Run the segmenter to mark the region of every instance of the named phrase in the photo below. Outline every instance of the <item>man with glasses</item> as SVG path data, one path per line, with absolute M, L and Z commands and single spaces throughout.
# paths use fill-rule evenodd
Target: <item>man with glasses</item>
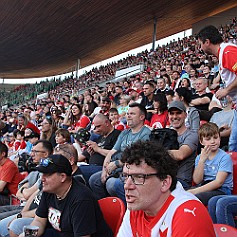
M 42 195 L 39 206 L 36 211 L 36 215 L 31 225 L 35 225 L 39 227 L 39 231 L 37 236 L 49 236 L 51 237 L 56 236 L 69 237 L 78 236 L 111 237 L 112 234 L 104 219 L 98 203 L 95 199 L 91 190 L 72 177 L 72 168 L 68 159 L 62 155 L 55 154 L 48 157 L 47 159 L 43 159 L 37 167 L 37 170 L 42 173 L 43 194 Z M 23 237 L 23 234 L 19 235 Z
M 18 186 L 18 190 L 16 194 L 16 196 L 20 201 L 21 199 L 21 204 L 19 205 L 11 205 L 1 206 L 0 209 L 0 220 L 1 220 L 9 216 L 20 212 L 22 209 L 25 203 L 31 196 L 35 191 L 37 191 L 40 184 L 40 173 L 37 171 L 33 171 L 29 173 L 29 174 L 25 179 L 20 182 Z M 33 146 L 33 147 L 30 154 L 31 154 L 34 164 L 38 164 L 42 158 L 46 158 L 47 157 L 51 154 L 53 153 L 53 149 L 52 144 L 48 141 L 42 140 L 38 140 Z
M 185 191 L 177 180 L 176 177 L 178 167 L 176 161 L 159 144 L 148 141 L 139 141 L 124 150 L 122 157 L 122 161 L 124 164 L 123 171 L 121 175 L 121 179 L 124 183 L 125 195 L 128 208 L 123 219 L 123 221 L 119 231 L 117 237 L 148 236 L 146 237 L 161 236 L 169 237 L 173 236 L 178 237 L 188 236 L 197 237 L 215 237 L 212 221 L 205 207 L 195 196 Z

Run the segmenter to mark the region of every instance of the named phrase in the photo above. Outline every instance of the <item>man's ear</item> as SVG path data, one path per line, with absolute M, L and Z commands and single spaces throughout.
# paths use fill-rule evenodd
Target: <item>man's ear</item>
M 161 180 L 162 184 L 161 189 L 161 191 L 165 193 L 166 192 L 170 189 L 172 183 L 172 179 L 170 175 L 167 175 L 167 177 L 165 179 Z

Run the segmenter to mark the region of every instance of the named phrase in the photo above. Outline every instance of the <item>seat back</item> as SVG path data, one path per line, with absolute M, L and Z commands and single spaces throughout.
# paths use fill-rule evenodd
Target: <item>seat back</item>
M 232 227 L 233 226 L 229 226 L 224 224 L 214 224 L 214 228 L 216 235 L 216 237 L 236 237 L 237 235 L 237 229 Z
M 101 199 L 98 201 L 105 220 L 108 225 L 109 225 L 113 232 L 114 236 L 116 236 L 123 219 L 123 217 L 125 213 L 125 206 L 121 199 L 120 199 L 116 197 L 108 197 Z
M 236 196 L 237 192 L 237 152 L 228 152 L 228 154 L 230 154 L 233 164 L 233 189 L 232 194 L 235 194 Z

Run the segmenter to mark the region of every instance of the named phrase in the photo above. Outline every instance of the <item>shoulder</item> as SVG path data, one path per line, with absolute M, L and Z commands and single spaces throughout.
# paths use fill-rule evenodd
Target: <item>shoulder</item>
M 199 236 L 210 237 L 214 237 L 215 235 L 213 226 L 212 221 L 208 213 L 206 208 L 200 201 L 194 200 L 189 200 L 178 207 L 175 212 L 172 223 L 172 234 L 179 233 L 184 231 L 183 235 L 182 233 L 176 236 L 190 236 L 195 237 Z

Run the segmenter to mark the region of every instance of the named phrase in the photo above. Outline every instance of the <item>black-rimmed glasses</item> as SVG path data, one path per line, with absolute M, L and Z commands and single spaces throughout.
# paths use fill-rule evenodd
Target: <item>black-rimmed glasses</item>
M 142 174 L 131 174 L 121 173 L 120 176 L 120 180 L 125 184 L 130 176 L 132 180 L 135 185 L 144 185 L 146 179 L 149 177 L 153 176 L 157 176 L 158 174 L 158 173 Z
M 40 153 L 45 153 L 45 151 L 35 150 L 31 150 L 31 153 L 35 154 Z

